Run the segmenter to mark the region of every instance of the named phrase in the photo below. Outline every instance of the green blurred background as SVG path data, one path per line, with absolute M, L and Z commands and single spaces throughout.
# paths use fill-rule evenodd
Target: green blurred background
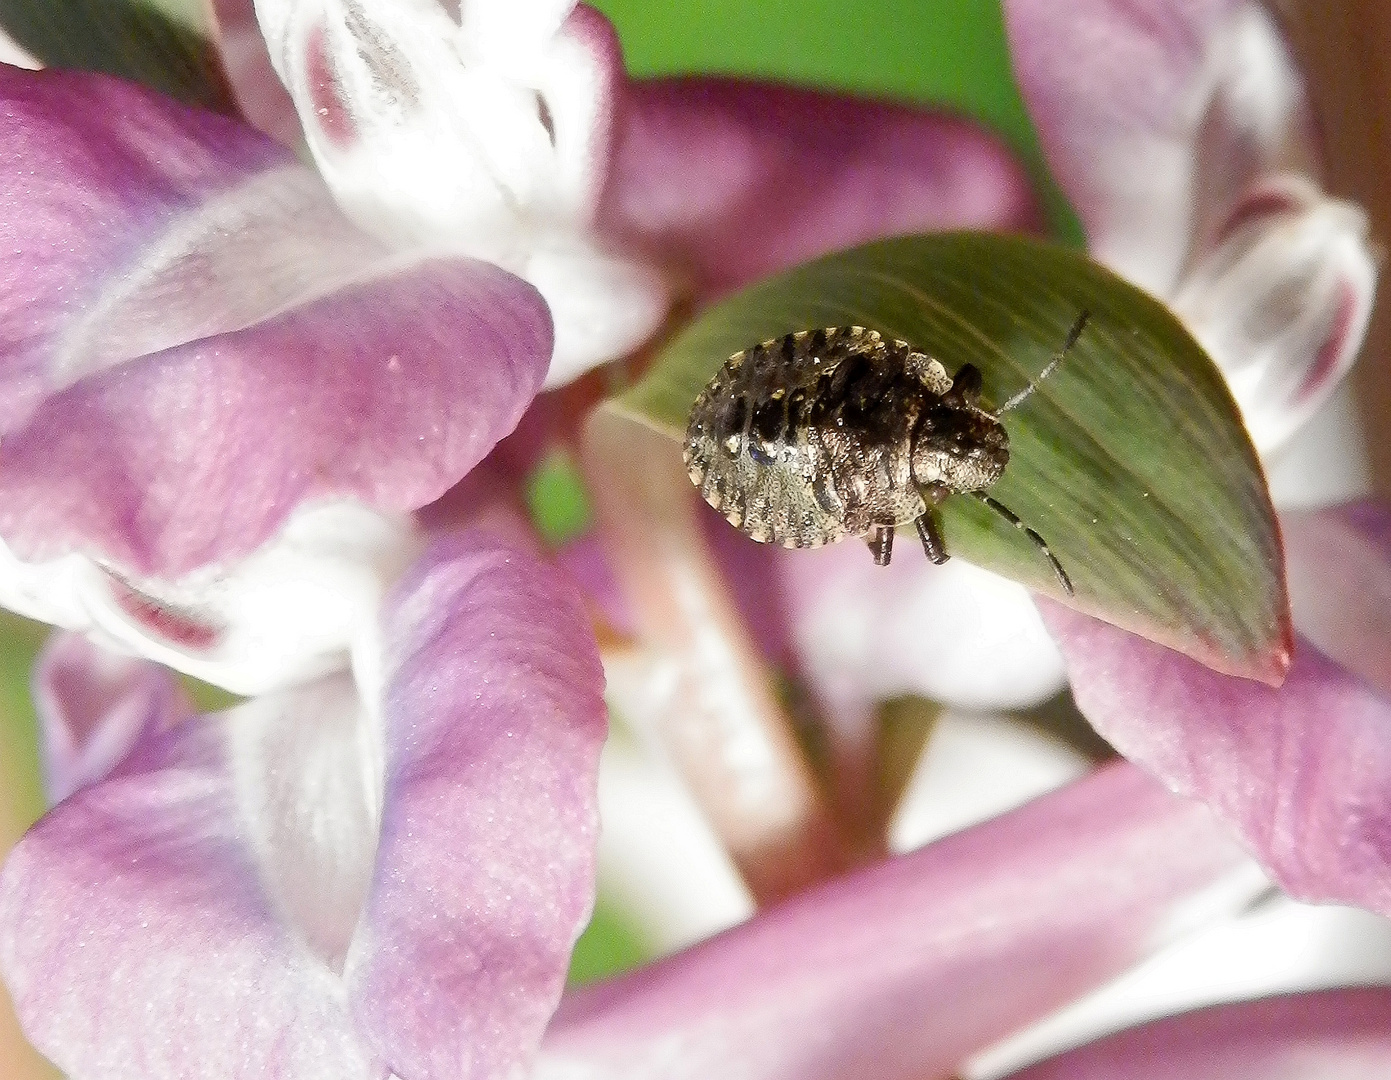
M 998 0 L 800 0 L 781 4 L 756 0 L 687 0 L 682 5 L 644 0 L 597 0 L 596 5 L 618 25 L 630 71 L 639 76 L 705 72 L 762 77 L 940 106 L 978 118 L 1014 146 L 1045 187 L 1035 138 L 1010 75 Z M 0 616 L 0 847 L 7 849 L 42 811 L 34 724 L 27 691 L 28 669 L 43 634 L 40 629 L 13 617 Z M 614 909 L 603 905 L 577 954 L 574 976 L 585 980 L 640 959 L 643 950 Z M 18 1045 L 12 1019 L 0 1012 L 0 1077 L 11 1080 L 52 1075 Z M 184 25 L 195 24 L 201 0 L 153 0 L 161 8 L 178 11 Z M 1047 196 L 1060 232 L 1075 238 L 1076 230 L 1055 195 Z M 71 0 L 28 0 L 43 5 L 61 5 Z

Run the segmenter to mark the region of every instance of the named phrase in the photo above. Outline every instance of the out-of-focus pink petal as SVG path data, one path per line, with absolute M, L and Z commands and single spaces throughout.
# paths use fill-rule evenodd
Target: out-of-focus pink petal
M 1012 1080 L 1380 1080 L 1391 1075 L 1391 990 L 1378 988 L 1319 992 L 1216 1007 L 1158 1021 L 1114 1035 L 1014 1074 Z
M 741 621 L 701 533 L 699 499 L 695 497 L 676 448 L 669 439 L 610 410 L 600 408 L 590 418 L 583 437 L 581 456 L 602 538 L 634 616 L 638 647 L 611 651 L 605 657 L 616 707 L 636 728 L 646 731 L 669 753 L 754 895 L 764 903 L 785 897 L 837 871 L 845 863 L 840 838 L 771 677 Z
M 11 253 L 0 286 L 0 425 L 7 452 L 0 480 L 0 532 L 20 557 L 41 561 L 74 549 L 99 554 L 130 573 L 172 575 L 248 553 L 270 537 L 299 502 L 354 497 L 385 511 L 410 511 L 437 497 L 514 425 L 543 378 L 551 347 L 550 317 L 534 289 L 496 268 L 471 261 L 394 257 L 344 220 L 315 176 L 265 137 L 225 119 L 179 107 L 139 88 L 95 75 L 0 70 L 0 162 L 13 212 L 0 221 L 0 244 Z
M 1323 652 L 1363 678 L 1391 701 L 1391 510 L 1376 500 L 1364 500 L 1322 510 L 1284 512 L 1280 517 L 1287 562 L 1287 581 L 1296 628 Z
M 297 146 L 303 138 L 295 106 L 272 66 L 265 40 L 256 17 L 254 0 L 206 0 L 216 32 L 223 67 L 242 115 L 253 125 L 286 146 Z
M 1044 603 L 1044 618 L 1062 649 L 1077 704 L 1100 734 L 1128 758 L 1153 771 L 1174 789 L 1202 800 L 1231 825 L 1286 890 L 1299 899 L 1351 903 L 1391 915 L 1391 703 L 1300 638 L 1289 673 L 1280 689 L 1212 671 L 1187 657 L 1096 620 Z
M 62 801 L 74 792 L 105 777 L 128 754 L 142 735 L 168 729 L 193 715 L 193 708 L 168 669 L 153 663 L 109 651 L 80 635 L 60 631 L 48 638 L 33 675 L 33 698 L 40 720 L 46 795 L 51 806 Z
M 150 1080 L 216 1076 L 230 1080 L 381 1079 L 384 1071 L 371 1063 L 353 1031 L 341 979 L 279 907 L 277 882 L 260 858 L 260 845 L 276 835 L 263 816 L 286 807 L 286 800 L 263 797 L 277 786 L 274 775 L 256 773 L 269 787 L 252 783 L 239 765 L 244 734 L 235 711 L 220 718 L 196 718 L 162 734 L 149 734 L 108 780 L 80 790 L 43 819 L 13 850 L 0 877 L 0 962 L 28 1038 L 74 1080 L 116 1080 L 137 1074 Z M 302 760 L 278 761 L 281 778 L 306 776 Z M 314 717 L 279 715 L 281 728 Z
M 614 157 L 598 220 L 602 232 L 672 263 L 702 297 L 717 295 L 826 252 L 892 234 L 948 228 L 1016 229 L 1032 227 L 1038 221 L 1028 179 L 1003 144 L 967 121 L 906 107 L 772 85 L 723 79 L 691 78 L 630 83 L 619 111 Z
M 812 552 L 787 552 L 777 563 L 785 587 L 804 674 L 833 699 L 851 694 L 871 703 L 913 693 L 959 708 L 985 710 L 1010 709 L 1035 705 L 1063 687 L 1062 661 L 1025 588 L 958 559 L 937 567 L 912 550 L 886 568 L 876 566 L 861 545 L 844 543 Z
M 399 587 L 384 619 L 388 650 L 384 712 L 387 734 L 384 803 L 376 871 L 348 971 L 355 1017 L 368 1043 L 399 1076 L 421 1080 L 511 1075 L 522 1069 L 538 1042 L 562 989 L 571 948 L 591 911 L 597 835 L 596 773 L 606 727 L 599 659 L 579 598 L 559 574 L 532 558 L 475 534 L 436 545 Z
M 1180 5 L 1162 0 L 1082 0 L 1064 5 L 1048 0 L 1005 0 L 1004 9 L 1013 67 L 1051 168 L 1081 216 L 1094 253 L 1130 279 L 1163 296 L 1174 286 L 1196 236 L 1200 244 L 1241 191 L 1261 172 L 1313 170 L 1308 110 L 1296 73 L 1268 15 L 1250 0 L 1191 0 Z
M 609 1080 L 833 1080 L 864 1077 L 892 1080 L 947 1075 L 965 1056 L 1115 974 L 1154 945 L 1178 906 L 1243 862 L 1203 807 L 1169 794 L 1134 768 L 1121 763 L 1003 817 L 846 879 L 821 887 L 675 958 L 572 997 L 562 1008 L 547 1036 L 539 1079 L 600 1075 Z
M 596 613 L 601 616 L 609 629 L 623 636 L 630 636 L 636 632 L 636 617 L 627 598 L 622 592 L 596 533 L 592 530 L 556 549 L 554 556 L 556 564 L 572 578 Z

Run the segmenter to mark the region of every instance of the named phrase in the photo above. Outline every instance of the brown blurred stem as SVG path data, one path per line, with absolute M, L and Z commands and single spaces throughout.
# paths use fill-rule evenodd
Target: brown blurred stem
M 1359 202 L 1370 214 L 1373 241 L 1385 249 L 1391 242 L 1391 4 L 1385 0 L 1274 0 L 1273 7 L 1279 16 L 1307 81 L 1312 105 L 1323 135 L 1328 187 L 1332 193 Z M 1384 497 L 1391 496 L 1391 439 L 1385 435 L 1391 424 L 1391 283 L 1383 264 L 1374 313 L 1361 357 L 1353 377 L 1366 435 L 1376 491 Z

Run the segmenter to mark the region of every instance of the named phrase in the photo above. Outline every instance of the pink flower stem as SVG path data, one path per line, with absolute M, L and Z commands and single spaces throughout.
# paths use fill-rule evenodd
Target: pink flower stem
M 602 533 L 638 624 L 638 644 L 625 655 L 609 656 L 610 695 L 641 702 L 623 718 L 655 734 L 684 775 L 693 793 L 760 905 L 770 903 L 835 874 L 846 865 L 832 819 L 763 664 L 705 544 L 695 510 L 695 496 L 672 440 L 602 408 L 588 423 L 581 452 Z M 630 684 L 636 691 L 626 695 L 622 684 Z

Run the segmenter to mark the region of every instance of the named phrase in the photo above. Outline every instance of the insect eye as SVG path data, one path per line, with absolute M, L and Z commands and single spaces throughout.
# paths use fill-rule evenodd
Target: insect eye
M 952 397 L 970 404 L 978 403 L 983 387 L 983 380 L 980 372 L 974 365 L 966 364 L 957 373 L 954 379 L 950 393 Z

